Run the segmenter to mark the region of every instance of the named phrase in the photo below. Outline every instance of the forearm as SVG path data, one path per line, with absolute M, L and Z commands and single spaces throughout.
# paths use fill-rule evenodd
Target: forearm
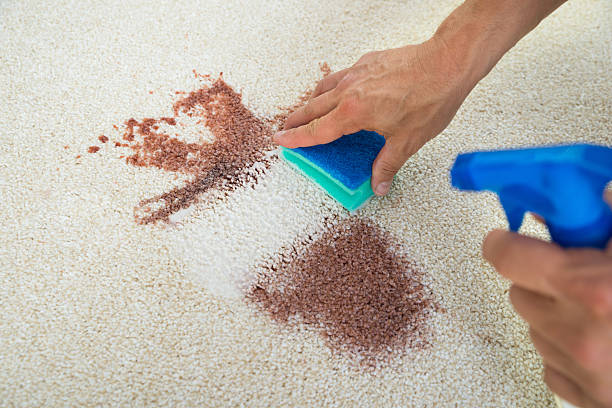
M 519 40 L 533 29 L 547 16 L 567 0 L 467 0 L 447 17 L 435 33 L 434 37 L 446 45 L 458 68 L 464 75 L 470 89 L 488 73 L 508 50 L 512 48 Z

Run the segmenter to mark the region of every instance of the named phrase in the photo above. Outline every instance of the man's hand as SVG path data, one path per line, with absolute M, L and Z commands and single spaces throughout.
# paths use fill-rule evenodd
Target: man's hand
M 333 73 L 319 82 L 308 104 L 289 116 L 285 124 L 285 130 L 276 134 L 274 140 L 285 147 L 292 148 L 328 143 L 344 135 L 356 132 L 362 129 L 376 131 L 385 137 L 386 143 L 373 164 L 372 189 L 378 195 L 385 195 L 389 190 L 392 179 L 408 158 L 448 125 L 471 88 L 467 89 L 460 69 L 452 59 L 444 43 L 433 39 L 422 44 L 366 54 L 352 67 Z
M 378 196 L 388 193 L 393 177 L 409 157 L 447 126 L 470 91 L 511 47 L 566 0 L 467 0 L 445 19 L 431 39 L 421 44 L 366 54 L 353 66 L 330 75 L 319 83 L 309 103 L 289 116 L 283 130 L 275 135 L 274 140 L 285 147 L 293 148 L 328 143 L 344 135 L 364 129 L 378 132 L 385 137 L 386 143 L 373 164 L 372 175 L 372 189 Z
M 556 245 L 508 232 L 496 230 L 490 233 L 484 242 L 483 249 L 484 257 L 505 277 L 513 282 L 510 292 L 510 299 L 517 313 L 525 319 L 530 327 L 530 334 L 535 347 L 543 358 L 545 367 L 544 378 L 550 389 L 569 402 L 582 407 L 612 407 L 612 240 L 606 252 L 589 249 L 564 250 Z

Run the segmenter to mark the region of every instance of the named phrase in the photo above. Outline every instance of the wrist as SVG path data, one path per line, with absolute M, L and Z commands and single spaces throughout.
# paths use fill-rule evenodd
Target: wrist
M 512 48 L 521 38 L 538 25 L 540 21 L 566 1 L 564 0 L 467 0 L 450 14 L 438 28 L 432 39 L 444 45 L 449 56 L 459 68 L 470 90 L 489 72 L 508 50 Z
M 476 14 L 471 10 L 461 10 L 468 7 L 464 4 L 448 17 L 439 27 L 432 38 L 432 40 L 441 44 L 450 59 L 456 67 L 457 73 L 465 83 L 470 91 L 481 79 L 485 77 L 501 57 L 505 51 L 501 51 L 500 47 L 490 35 L 489 28 L 482 17 Z

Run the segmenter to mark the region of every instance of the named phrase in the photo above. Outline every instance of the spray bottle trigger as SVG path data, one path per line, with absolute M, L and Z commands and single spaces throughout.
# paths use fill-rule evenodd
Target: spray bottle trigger
M 504 200 L 500 198 L 501 203 L 507 217 L 510 231 L 517 232 L 521 225 L 524 218 L 525 211 L 521 207 L 517 206 L 509 200 Z
M 526 186 L 520 185 L 513 185 L 505 188 L 498 193 L 501 204 L 506 214 L 508 221 L 510 230 L 514 232 L 518 231 L 524 218 L 524 214 L 529 211 L 533 211 L 543 217 L 553 212 L 554 208 L 550 200 L 536 190 Z

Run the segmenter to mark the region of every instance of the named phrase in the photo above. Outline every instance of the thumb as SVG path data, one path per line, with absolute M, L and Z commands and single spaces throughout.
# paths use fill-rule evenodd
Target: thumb
M 376 158 L 373 164 L 372 173 L 372 189 L 377 196 L 384 196 L 389 192 L 393 178 L 403 165 L 409 156 L 402 153 L 403 149 L 393 145 L 391 140 L 388 139 Z

